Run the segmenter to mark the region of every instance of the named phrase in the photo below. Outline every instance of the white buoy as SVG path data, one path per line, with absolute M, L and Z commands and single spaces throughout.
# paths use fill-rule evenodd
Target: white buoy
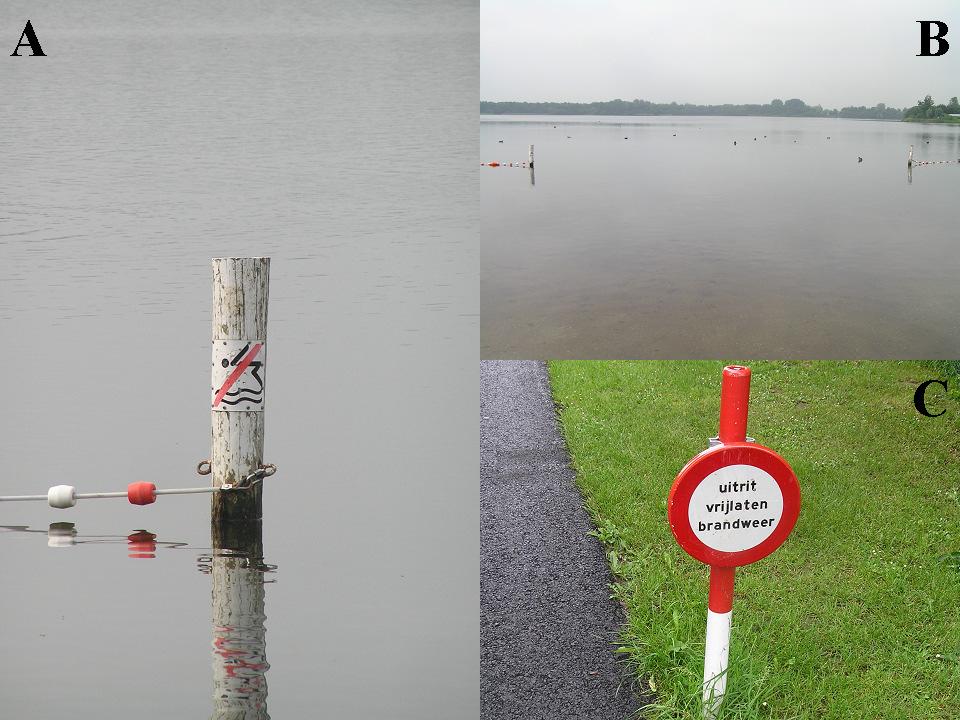
M 56 508 L 65 509 L 76 505 L 76 491 L 75 487 L 67 485 L 58 485 L 50 488 L 48 491 L 47 499 L 50 506 Z

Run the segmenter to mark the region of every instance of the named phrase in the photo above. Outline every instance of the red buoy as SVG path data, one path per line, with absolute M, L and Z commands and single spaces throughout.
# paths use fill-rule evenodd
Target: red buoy
M 153 503 L 156 499 L 156 487 L 153 483 L 147 482 L 135 482 L 129 484 L 127 492 L 128 499 L 131 504 L 144 505 Z

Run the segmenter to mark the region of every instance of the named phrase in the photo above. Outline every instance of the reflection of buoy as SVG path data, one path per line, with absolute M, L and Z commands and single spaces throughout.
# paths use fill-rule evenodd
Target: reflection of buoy
M 48 547 L 68 547 L 76 544 L 76 531 L 72 523 L 54 523 L 49 526 L 48 533 Z
M 156 558 L 155 553 L 157 545 L 155 541 L 156 535 L 144 530 L 140 530 L 128 536 L 128 557 L 133 558 L 143 558 L 147 559 Z

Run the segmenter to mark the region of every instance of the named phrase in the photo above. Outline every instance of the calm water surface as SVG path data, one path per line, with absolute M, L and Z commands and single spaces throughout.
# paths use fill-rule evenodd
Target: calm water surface
M 907 175 L 907 148 L 914 143 L 917 159 L 960 160 L 960 127 L 830 119 L 742 118 L 485 117 L 480 122 L 480 160 L 526 161 L 528 144 L 535 144 L 535 176 L 520 168 L 481 168 L 481 344 L 484 357 L 711 357 L 728 356 L 851 357 L 956 356 L 960 351 L 960 316 L 957 312 L 960 270 L 960 164 L 917 167 Z
M 0 716 L 14 718 L 431 718 L 478 717 L 479 697 L 477 394 L 475 381 L 477 336 L 477 187 L 472 168 L 477 76 L 477 7 L 445 2 L 175 4 L 102 2 L 71 6 L 40 1 L 29 12 L 48 58 L 0 58 L 0 159 L 0 316 L 4 411 L 0 417 L 1 494 L 35 494 L 62 482 L 84 491 L 122 490 L 135 479 L 173 488 L 207 483 L 193 469 L 209 452 L 210 257 L 227 255 L 272 256 L 265 459 L 280 468 L 265 487 L 262 560 L 218 557 L 211 550 L 207 496 L 164 497 L 142 509 L 120 500 L 88 500 L 65 512 L 37 503 L 0 504 L 1 599 Z M 249 611 L 227 623 L 218 604 L 229 587 L 244 596 Z M 23 27 L 23 10 L 2 9 L 0 28 Z

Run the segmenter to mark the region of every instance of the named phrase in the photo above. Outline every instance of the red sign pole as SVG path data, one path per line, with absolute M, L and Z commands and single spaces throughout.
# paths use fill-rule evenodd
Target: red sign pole
M 746 435 L 751 373 L 748 367 L 729 366 L 723 369 L 718 437 L 710 441 L 710 447 L 693 458 L 678 474 L 668 497 L 668 519 L 673 533 L 681 547 L 694 558 L 710 566 L 710 577 L 704 665 L 703 698 L 704 717 L 711 720 L 717 715 L 726 687 L 734 585 L 736 567 L 763 559 L 783 543 L 795 525 L 800 510 L 800 488 L 795 475 L 787 462 L 774 451 L 748 439 Z
M 718 438 L 723 445 L 733 442 L 745 442 L 750 388 L 751 370 L 746 366 L 726 366 L 723 371 L 722 380 Z M 734 585 L 735 568 L 711 565 L 710 573 L 709 608 L 716 613 L 726 613 L 731 611 Z
M 710 564 L 708 615 L 705 654 L 703 693 L 705 717 L 714 717 L 724 696 L 728 663 L 735 571 L 735 567 Z M 747 366 L 726 366 L 723 371 L 722 380 L 718 438 L 721 444 L 736 442 L 745 442 L 749 400 L 751 372 Z

